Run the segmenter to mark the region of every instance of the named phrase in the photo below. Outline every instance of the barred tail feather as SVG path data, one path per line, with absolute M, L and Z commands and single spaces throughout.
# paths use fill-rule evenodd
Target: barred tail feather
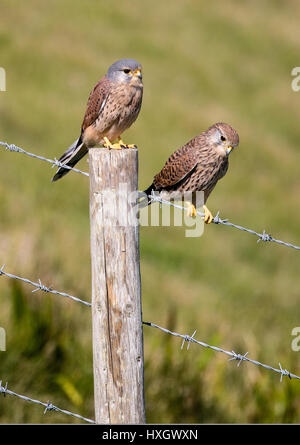
M 87 147 L 83 144 L 80 137 L 72 144 L 64 154 L 60 157 L 59 162 L 70 167 L 74 167 L 79 161 L 88 151 Z M 52 182 L 54 182 L 66 175 L 70 170 L 62 167 L 60 167 L 52 179 Z

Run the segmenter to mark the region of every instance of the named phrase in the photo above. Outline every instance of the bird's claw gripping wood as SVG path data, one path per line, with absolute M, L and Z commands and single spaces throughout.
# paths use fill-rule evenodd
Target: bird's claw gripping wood
M 133 149 L 137 149 L 137 145 L 133 144 L 126 144 L 122 146 L 123 148 L 130 149 L 130 148 Z
M 204 221 L 206 224 L 210 224 L 212 222 L 213 218 L 213 216 L 209 209 L 204 205 L 203 207 L 204 209 Z
M 106 137 L 104 137 L 104 141 L 105 141 L 103 145 L 104 145 L 105 148 L 114 149 L 123 149 L 123 147 L 120 142 L 116 143 L 115 144 L 110 142 L 110 140 Z
M 134 144 L 128 144 L 124 143 L 124 141 L 119 137 L 118 139 L 120 144 L 122 148 L 132 148 L 136 149 L 138 147 Z
M 107 137 L 104 137 L 104 147 L 111 149 L 118 149 L 116 150 L 132 148 L 137 148 L 136 145 L 132 144 L 125 144 L 122 139 L 119 138 L 119 142 L 117 143 L 111 143 Z

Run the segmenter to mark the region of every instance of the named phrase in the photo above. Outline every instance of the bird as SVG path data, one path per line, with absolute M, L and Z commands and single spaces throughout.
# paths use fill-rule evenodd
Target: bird
M 100 79 L 91 92 L 88 100 L 85 114 L 82 123 L 80 135 L 58 160 L 62 164 L 70 167 L 74 167 L 80 159 L 88 153 L 88 149 L 97 145 L 103 146 L 111 149 L 136 148 L 135 144 L 125 144 L 120 135 L 133 124 L 137 118 L 141 109 L 143 93 L 142 68 L 141 64 L 133 59 L 121 59 L 112 64 L 108 69 L 107 73 Z M 52 182 L 56 181 L 66 175 L 71 170 L 60 167 L 52 179 Z M 112 143 L 117 140 L 117 143 Z
M 153 183 L 143 192 L 148 196 L 140 202 L 140 208 L 144 207 L 152 203 L 151 194 L 154 192 L 158 193 L 162 198 L 171 200 L 182 199 L 183 194 L 189 192 L 192 196 L 192 202 L 187 201 L 187 215 L 194 218 L 197 214 L 196 207 L 196 192 L 204 191 L 204 223 L 209 224 L 213 221 L 213 216 L 209 209 L 205 205 L 208 198 L 218 182 L 227 172 L 229 163 L 228 156 L 239 143 L 239 135 L 233 127 L 226 123 L 222 122 L 218 122 L 213 125 L 203 132 L 195 137 L 171 155 L 160 172 L 154 176 Z

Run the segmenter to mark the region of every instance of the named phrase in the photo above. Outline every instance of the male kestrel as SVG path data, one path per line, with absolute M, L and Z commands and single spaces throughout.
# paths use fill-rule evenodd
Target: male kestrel
M 194 138 L 185 145 L 171 155 L 160 172 L 154 178 L 153 183 L 144 191 L 148 196 L 148 204 L 152 203 L 150 196 L 152 192 L 161 192 L 162 197 L 167 196 L 168 199 L 180 199 L 185 192 L 191 192 L 193 203 L 188 202 L 187 214 L 190 216 L 196 216 L 195 199 L 196 192 L 200 191 L 204 191 L 204 204 L 217 183 L 226 173 L 228 168 L 228 158 L 229 154 L 239 143 L 239 137 L 236 131 L 229 125 L 225 123 L 216 123 L 207 130 Z M 204 222 L 211 223 L 214 218 L 208 208 L 204 205 Z M 144 206 L 142 201 L 141 206 Z
M 102 145 L 108 148 L 114 149 L 131 148 L 135 145 L 126 145 L 121 138 L 121 134 L 133 124 L 137 117 L 141 108 L 143 92 L 142 73 L 141 65 L 136 61 L 132 59 L 121 59 L 110 66 L 105 76 L 100 79 L 90 94 L 87 105 L 87 107 L 83 121 L 80 136 L 61 157 L 59 161 L 68 166 L 73 167 L 87 153 L 89 148 L 98 145 Z M 68 173 L 70 170 L 60 167 L 51 181 L 56 181 Z M 118 143 L 112 143 L 118 139 Z

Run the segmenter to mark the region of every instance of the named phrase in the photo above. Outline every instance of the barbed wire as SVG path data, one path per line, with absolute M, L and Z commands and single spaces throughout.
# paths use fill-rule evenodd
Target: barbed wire
M 4 271 L 5 264 L 0 269 L 0 277 L 4 276 L 17 280 L 19 280 L 28 284 L 34 287 L 32 291 L 33 293 L 38 291 L 40 290 L 46 293 L 49 293 L 62 296 L 70 299 L 74 301 L 79 302 L 87 306 L 91 306 L 91 303 L 63 292 L 58 291 L 54 289 L 50 286 L 51 287 L 48 287 L 42 284 L 40 279 L 39 278 L 38 283 L 32 281 L 26 278 L 21 277 Z
M 11 152 L 15 152 L 23 154 L 28 156 L 34 158 L 53 164 L 52 167 L 57 166 L 55 167 L 63 168 L 74 171 L 74 172 L 79 173 L 86 176 L 90 175 L 86 172 L 82 171 L 73 167 L 68 166 L 62 163 L 58 160 L 55 158 L 54 160 L 46 158 L 42 156 L 31 153 L 13 144 L 9 144 L 5 142 L 0 141 L 0 146 L 4 146 L 5 150 L 9 150 Z
M 264 242 L 272 242 L 292 248 L 300 251 L 300 246 L 295 245 L 278 239 L 276 239 L 269 234 L 264 230 L 263 233 L 259 233 L 251 229 L 232 223 L 227 219 L 220 219 L 220 212 L 217 212 L 216 216 L 213 218 L 212 222 L 215 224 L 220 224 L 235 228 L 242 231 L 249 233 L 258 237 L 257 242 L 263 241 Z M 165 204 L 181 210 L 187 210 L 184 206 L 179 205 L 169 201 L 162 198 L 156 194 L 147 195 L 153 202 L 157 202 L 161 204 Z M 198 211 L 196 211 L 198 215 L 203 217 L 205 213 Z
M 151 322 L 143 322 L 141 324 L 155 328 L 165 333 L 182 339 L 181 350 L 187 342 L 187 349 L 189 349 L 191 343 L 195 343 L 200 346 L 222 353 L 228 356 L 230 361 L 237 361 L 238 368 L 244 360 L 275 373 L 280 374 L 280 383 L 286 375 L 290 379 L 295 379 L 300 380 L 300 377 L 283 368 L 279 362 L 279 369 L 248 357 L 248 352 L 241 354 L 234 351 L 228 351 L 217 346 L 210 345 L 204 342 L 195 339 L 196 329 L 190 337 L 190 335 L 177 333 Z M 0 394 L 13 396 L 28 402 L 34 403 L 44 407 L 44 415 L 49 411 L 54 411 L 71 416 L 89 423 L 95 424 L 95 421 L 84 417 L 78 414 L 60 408 L 54 405 L 49 401 L 46 403 L 15 392 L 9 389 L 7 382 L 4 387 L 0 380 Z M 212 221 L 216 225 L 221 224 L 257 236 L 257 242 L 272 242 L 298 250 L 300 250 L 299 246 L 274 238 L 264 230 L 261 234 L 253 230 L 233 223 L 226 219 L 221 219 L 219 211 Z M 4 271 L 5 264 L 0 269 L 0 277 L 4 276 L 24 282 L 34 287 L 33 293 L 40 290 L 44 292 L 62 296 L 85 305 L 91 307 L 91 303 L 63 292 L 58 291 L 43 284 L 40 279 L 36 282 L 30 280 Z M 11 152 L 16 152 L 50 163 L 54 166 L 64 168 L 89 177 L 89 174 L 78 169 L 65 165 L 55 158 L 54 160 L 43 157 L 27 151 L 15 145 L 0 141 L 0 146 Z M 156 202 L 174 207 L 184 211 L 185 207 L 166 200 L 155 194 L 148 195 L 153 202 Z M 196 211 L 199 216 L 205 216 L 202 212 Z
M 6 382 L 5 386 L 2 386 L 2 381 L 0 381 L 0 394 L 2 393 L 5 397 L 7 394 L 29 402 L 37 404 L 42 406 L 45 407 L 44 414 L 45 414 L 49 411 L 54 411 L 74 417 L 82 420 L 89 423 L 95 424 L 95 421 L 84 417 L 79 414 L 74 413 L 64 409 L 62 409 L 54 405 L 49 401 L 47 403 L 39 401 L 40 400 L 33 399 L 27 396 L 19 394 L 13 391 L 8 389 L 8 383 Z
M 300 377 L 283 368 L 279 362 L 279 369 L 273 367 L 247 357 L 248 353 L 240 354 L 232 350 L 231 352 L 223 349 L 219 347 L 210 345 L 204 342 L 195 339 L 196 329 L 191 336 L 171 331 L 151 322 L 142 322 L 144 325 L 149 326 L 176 337 L 182 338 L 181 351 L 187 342 L 187 349 L 189 349 L 191 343 L 195 343 L 203 347 L 225 354 L 230 357 L 228 361 L 237 361 L 238 368 L 242 362 L 245 361 L 272 371 L 280 375 L 280 382 L 282 382 L 284 376 L 286 376 L 290 379 L 296 379 L 300 380 Z M 18 393 L 7 388 L 9 387 L 7 381 L 4 387 L 0 380 L 0 394 L 2 393 L 4 397 L 8 394 L 28 402 L 34 403 L 44 407 L 44 415 L 49 411 L 54 411 L 77 418 L 91 424 L 95 424 L 94 420 L 84 417 L 79 414 L 68 411 L 69 410 L 62 409 L 53 404 L 49 401 L 46 403 Z
M 300 377 L 292 373 L 287 370 L 282 368 L 281 364 L 279 362 L 279 369 L 275 368 L 271 366 L 249 358 L 247 352 L 243 354 L 239 354 L 232 350 L 231 352 L 223 349 L 219 347 L 210 345 L 204 342 L 194 339 L 196 332 L 195 330 L 191 336 L 174 332 L 150 322 L 143 322 L 143 324 L 152 327 L 156 328 L 166 333 L 183 339 L 181 346 L 181 350 L 187 341 L 187 349 L 189 349 L 190 343 L 195 343 L 203 347 L 225 354 L 230 357 L 229 361 L 235 360 L 238 361 L 237 366 L 239 367 L 242 361 L 246 361 L 274 372 L 280 374 L 280 382 L 282 382 L 283 377 L 286 376 L 290 379 L 296 379 L 300 380 Z
M 282 369 L 280 362 L 279 365 L 279 369 L 273 367 L 247 357 L 248 353 L 243 354 L 238 354 L 233 351 L 227 351 L 219 347 L 210 345 L 204 342 L 194 339 L 196 332 L 195 330 L 191 336 L 184 334 L 180 334 L 159 326 L 151 322 L 142 322 L 146 326 L 154 327 L 164 332 L 174 336 L 179 337 L 183 339 L 181 350 L 183 347 L 185 342 L 188 342 L 187 349 L 189 349 L 191 341 L 206 348 L 208 348 L 218 352 L 221 352 L 231 357 L 230 360 L 239 360 L 238 367 L 242 361 L 247 361 L 251 363 L 273 371 L 281 374 L 281 381 L 283 376 L 287 376 L 296 379 L 300 379 L 297 375 L 291 373 L 285 369 Z M 41 282 L 37 283 L 30 280 L 4 271 L 4 265 L 0 269 L 0 276 L 6 276 L 13 279 L 19 280 L 28 284 L 34 287 L 33 293 L 40 290 L 69 298 L 73 301 L 81 303 L 87 306 L 91 307 L 93 305 L 91 303 L 63 292 L 60 292 L 48 287 L 44 286 Z
M 292 248 L 296 250 L 300 250 L 300 246 L 295 245 L 291 243 L 280 240 L 275 238 L 266 232 L 265 230 L 261 233 L 251 229 L 235 224 L 231 222 L 227 219 L 222 219 L 220 216 L 220 212 L 218 212 L 212 221 L 216 225 L 220 224 L 228 227 L 232 227 L 238 230 L 243 231 L 256 236 L 258 238 L 257 242 L 263 241 L 264 242 L 272 242 L 288 247 Z M 55 166 L 64 168 L 84 175 L 88 177 L 89 173 L 80 170 L 63 164 L 55 158 L 54 160 L 43 157 L 27 151 L 13 144 L 9 144 L 5 142 L 0 141 L 0 146 L 2 146 L 7 150 L 13 152 L 17 152 L 52 164 L 53 168 Z M 164 204 L 183 210 L 186 209 L 182 206 L 178 205 L 164 199 L 163 199 L 156 194 L 152 194 L 148 196 L 151 198 L 153 202 L 158 202 Z M 197 215 L 204 216 L 203 212 L 197 211 Z

